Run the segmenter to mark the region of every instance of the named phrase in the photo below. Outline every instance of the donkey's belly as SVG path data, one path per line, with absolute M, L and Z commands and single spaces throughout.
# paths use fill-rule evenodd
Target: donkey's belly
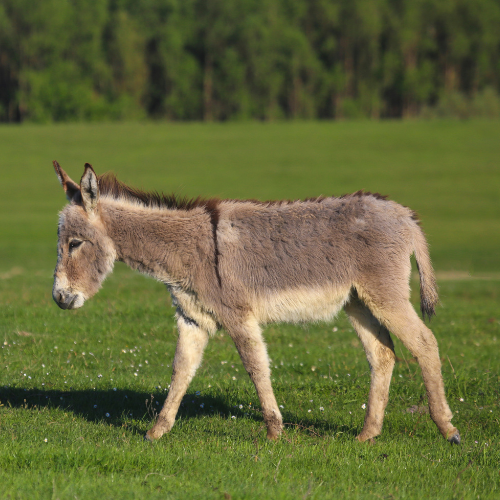
M 293 289 L 277 291 L 269 291 L 255 298 L 254 305 L 254 312 L 259 322 L 263 323 L 278 322 L 303 322 L 327 320 L 331 319 L 336 315 L 346 302 L 349 296 L 350 287 L 341 288 L 329 286 L 324 287 L 302 287 Z

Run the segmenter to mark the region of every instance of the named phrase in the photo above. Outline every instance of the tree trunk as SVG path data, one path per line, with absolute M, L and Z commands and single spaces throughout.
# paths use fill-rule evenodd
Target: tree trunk
M 418 109 L 418 105 L 416 101 L 415 97 L 413 93 L 413 88 L 410 87 L 405 90 L 403 97 L 403 104 L 402 115 L 403 119 L 415 117 L 417 113 Z M 416 49 L 413 47 L 411 47 L 406 50 L 404 55 L 405 75 L 412 73 L 416 70 L 417 64 L 417 60 Z
M 213 121 L 213 63 L 211 55 L 207 53 L 205 60 L 204 70 L 203 89 L 203 100 L 204 108 L 203 113 L 204 121 Z

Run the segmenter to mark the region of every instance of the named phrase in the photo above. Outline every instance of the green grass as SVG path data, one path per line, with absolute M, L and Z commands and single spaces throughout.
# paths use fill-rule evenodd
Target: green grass
M 498 498 L 500 494 L 500 337 L 499 180 L 498 169 L 500 122 L 422 122 L 350 123 L 314 123 L 206 125 L 140 124 L 0 127 L 1 172 L 0 193 L 0 470 L 0 498 L 271 498 Z M 439 342 L 448 399 L 463 440 L 461 447 L 448 445 L 425 413 L 408 413 L 409 407 L 426 405 L 420 370 L 400 343 L 396 342 L 397 361 L 383 433 L 372 446 L 355 442 L 362 425 L 369 384 L 368 366 L 359 342 L 343 313 L 334 324 L 268 326 L 265 333 L 273 368 L 273 386 L 287 426 L 282 440 L 268 444 L 255 391 L 228 336 L 218 335 L 210 341 L 201 367 L 188 392 L 172 432 L 153 444 L 142 441 L 168 390 L 176 338 L 172 307 L 164 287 L 119 265 L 100 293 L 78 311 L 60 311 L 51 299 L 52 270 L 55 263 L 57 213 L 65 201 L 49 162 L 55 158 L 77 180 L 85 160 L 93 163 L 98 173 L 112 168 L 122 180 L 141 186 L 186 194 L 270 198 L 340 194 L 361 188 L 390 194 L 392 198 L 419 211 L 430 240 L 436 269 L 456 277 L 468 272 L 491 279 L 440 280 L 441 305 L 431 326 Z M 416 282 L 413 303 L 418 304 Z

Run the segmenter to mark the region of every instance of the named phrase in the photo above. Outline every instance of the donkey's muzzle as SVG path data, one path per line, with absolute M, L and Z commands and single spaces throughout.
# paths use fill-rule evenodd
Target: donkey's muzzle
M 80 306 L 79 302 L 81 302 L 78 294 L 72 294 L 67 292 L 54 290 L 53 293 L 53 298 L 57 305 L 62 309 L 73 309 Z

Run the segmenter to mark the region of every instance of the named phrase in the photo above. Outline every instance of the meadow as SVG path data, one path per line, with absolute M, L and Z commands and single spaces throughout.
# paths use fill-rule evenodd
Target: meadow
M 216 499 L 291 498 L 500 498 L 500 167 L 500 121 L 359 122 L 320 122 L 201 124 L 139 123 L 0 126 L 0 498 L 212 498 Z M 267 442 L 256 393 L 229 338 L 222 331 L 210 341 L 203 363 L 184 398 L 174 429 L 155 444 L 142 441 L 167 393 L 176 340 L 173 308 L 164 286 L 118 265 L 100 292 L 79 311 L 61 311 L 51 299 L 52 274 L 56 259 L 57 215 L 66 202 L 50 162 L 55 159 L 77 181 L 88 161 L 99 174 L 112 169 L 121 180 L 139 187 L 181 194 L 266 199 L 337 195 L 362 189 L 382 193 L 418 212 L 429 240 L 440 287 L 441 303 L 430 325 L 439 343 L 448 400 L 462 438 L 461 446 L 449 446 L 429 418 L 420 370 L 408 352 L 396 341 L 397 361 L 382 435 L 371 445 L 354 440 L 362 426 L 369 385 L 369 369 L 360 343 L 343 312 L 333 323 L 308 325 L 271 325 L 264 330 L 273 372 L 273 387 L 287 427 L 278 443 Z M 413 303 L 418 308 L 418 282 L 412 279 Z

